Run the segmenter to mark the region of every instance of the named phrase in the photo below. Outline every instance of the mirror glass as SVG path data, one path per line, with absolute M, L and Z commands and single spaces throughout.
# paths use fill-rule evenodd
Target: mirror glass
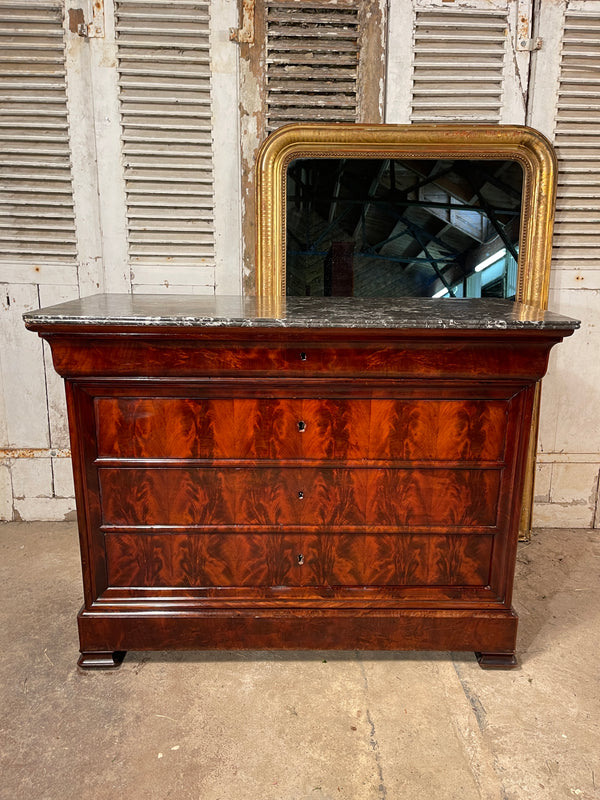
M 286 167 L 286 294 L 296 296 L 421 297 L 495 297 L 514 298 L 517 290 L 519 236 L 524 176 L 522 165 L 516 160 L 429 158 L 318 158 L 295 158 Z

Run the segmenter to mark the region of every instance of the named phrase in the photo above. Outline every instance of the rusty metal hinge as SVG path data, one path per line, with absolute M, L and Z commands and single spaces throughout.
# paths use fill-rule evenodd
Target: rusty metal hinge
M 104 0 L 94 0 L 93 7 L 93 17 L 90 23 L 85 23 L 84 13 L 82 9 L 69 9 L 69 30 L 84 38 L 105 38 L 105 23 Z
M 542 49 L 543 41 L 542 37 L 528 38 L 527 39 L 518 37 L 517 42 L 517 51 L 536 51 Z
M 541 37 L 532 37 L 532 17 L 531 0 L 518 0 L 518 6 L 517 10 L 518 20 L 517 25 L 516 48 L 517 52 L 531 52 L 541 49 L 543 42 Z
M 254 26 L 255 0 L 243 0 L 242 11 L 242 28 L 230 28 L 229 35 L 230 40 L 239 43 L 254 43 Z

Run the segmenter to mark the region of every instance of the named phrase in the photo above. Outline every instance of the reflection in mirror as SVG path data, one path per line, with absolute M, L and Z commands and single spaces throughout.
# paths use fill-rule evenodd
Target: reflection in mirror
M 422 297 L 516 297 L 523 175 L 522 167 L 517 161 L 503 160 L 439 159 L 301 158 L 293 160 L 287 167 L 286 248 L 286 294 L 295 296 Z

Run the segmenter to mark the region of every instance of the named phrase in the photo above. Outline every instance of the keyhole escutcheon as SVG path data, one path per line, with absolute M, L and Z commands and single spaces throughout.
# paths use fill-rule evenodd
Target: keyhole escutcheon
M 298 420 L 297 427 L 299 432 L 304 432 L 306 429 L 306 425 L 305 421 L 300 420 L 299 422 Z

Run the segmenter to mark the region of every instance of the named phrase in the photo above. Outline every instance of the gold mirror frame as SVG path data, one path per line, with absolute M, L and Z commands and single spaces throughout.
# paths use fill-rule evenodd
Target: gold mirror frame
M 256 161 L 256 294 L 272 301 L 285 295 L 286 237 L 286 185 L 287 167 L 292 160 L 301 158 L 356 159 L 447 159 L 508 160 L 520 162 L 523 169 L 523 189 L 520 228 L 518 274 L 516 301 L 546 309 L 548 299 L 556 189 L 557 162 L 552 146 L 542 134 L 526 126 L 461 124 L 387 125 L 298 123 L 284 126 L 270 135 L 262 144 Z M 539 405 L 538 391 L 531 438 L 520 529 L 522 539 L 530 535 Z
M 334 124 L 291 124 L 278 129 L 265 140 L 258 153 L 256 167 L 257 214 L 256 291 L 258 296 L 274 298 L 285 295 L 286 227 L 286 178 L 288 163 L 297 158 L 416 159 L 445 159 L 510 160 L 519 162 L 523 169 L 523 197 L 521 215 L 517 300 L 540 307 L 546 307 L 548 293 L 552 232 L 556 186 L 556 160 L 552 146 L 541 133 L 524 126 L 478 125 L 374 125 Z

